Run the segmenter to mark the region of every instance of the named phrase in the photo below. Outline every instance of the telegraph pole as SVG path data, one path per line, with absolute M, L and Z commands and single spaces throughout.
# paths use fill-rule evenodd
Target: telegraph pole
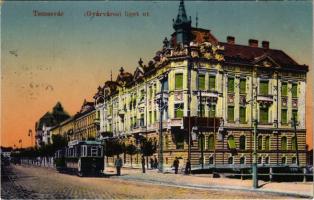
M 257 125 L 258 121 L 257 114 L 257 82 L 256 80 L 255 89 L 254 99 L 255 109 L 255 119 L 253 121 L 254 128 L 253 135 L 254 144 L 253 148 L 253 156 L 252 171 L 253 173 L 252 178 L 253 184 L 253 188 L 256 189 L 258 188 L 258 177 L 257 172 L 258 174 L 257 167 Z

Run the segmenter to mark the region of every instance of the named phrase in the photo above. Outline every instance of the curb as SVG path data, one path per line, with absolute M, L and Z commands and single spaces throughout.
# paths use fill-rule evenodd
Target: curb
M 209 186 L 192 184 L 180 184 L 172 182 L 158 181 L 151 179 L 145 179 L 126 177 L 112 177 L 116 179 L 117 179 L 133 181 L 138 182 L 143 182 L 156 185 L 167 186 L 183 188 L 192 189 L 197 189 L 204 190 L 208 189 L 215 190 L 233 190 L 249 192 L 255 192 L 273 194 L 277 194 L 285 196 L 295 197 L 302 198 L 308 198 L 312 199 L 313 197 L 312 195 L 300 193 L 292 192 L 285 192 L 273 190 L 261 189 L 257 189 L 242 187 L 227 186 L 213 185 Z

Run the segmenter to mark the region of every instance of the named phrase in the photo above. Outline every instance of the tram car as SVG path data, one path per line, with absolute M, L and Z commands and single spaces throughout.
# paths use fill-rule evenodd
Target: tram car
M 59 172 L 65 172 L 67 168 L 66 167 L 65 158 L 65 154 L 66 148 L 62 148 L 64 149 L 60 149 L 56 151 L 54 157 L 54 161 L 56 166 L 56 170 Z
M 104 158 L 103 145 L 98 141 L 80 141 L 76 140 L 74 141 L 70 141 L 67 148 L 65 148 L 65 151 L 60 150 L 56 152 L 58 157 L 59 165 L 58 167 L 56 161 L 56 167 L 58 171 L 58 168 L 63 170 L 63 166 L 66 171 L 75 173 L 79 176 L 94 175 L 100 175 L 104 169 Z M 62 161 L 62 155 L 64 155 L 64 164 Z

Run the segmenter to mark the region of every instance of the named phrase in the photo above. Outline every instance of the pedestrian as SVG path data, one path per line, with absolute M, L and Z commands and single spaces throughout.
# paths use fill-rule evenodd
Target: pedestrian
M 143 154 L 142 156 L 142 161 L 141 159 L 142 167 L 142 172 L 145 173 L 145 159 Z
M 121 168 L 123 164 L 122 165 L 122 160 L 119 155 L 117 155 L 117 159 L 115 161 L 115 165 L 117 172 L 117 176 L 120 176 L 121 174 Z
M 175 168 L 175 174 L 178 174 L 179 162 L 178 158 L 176 157 L 173 163 L 173 167 Z
M 185 172 L 186 175 L 191 173 L 191 163 L 189 159 L 188 159 L 186 163 Z
M 154 168 L 157 169 L 158 165 L 158 161 L 156 156 L 154 156 Z
M 150 160 L 150 164 L 152 170 L 154 167 L 154 160 L 151 156 Z

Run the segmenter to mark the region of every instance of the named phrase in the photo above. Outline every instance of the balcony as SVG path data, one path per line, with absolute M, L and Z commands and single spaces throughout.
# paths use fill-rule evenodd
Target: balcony
M 267 104 L 269 105 L 273 103 L 273 95 L 271 95 L 259 94 L 257 97 L 257 102 L 261 104 Z

